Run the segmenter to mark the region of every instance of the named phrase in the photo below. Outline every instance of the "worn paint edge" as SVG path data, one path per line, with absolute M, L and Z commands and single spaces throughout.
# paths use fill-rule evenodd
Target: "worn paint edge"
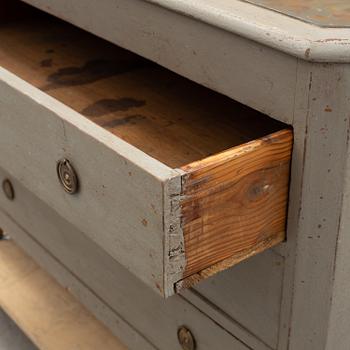
M 184 236 L 181 221 L 181 208 L 180 204 L 182 195 L 182 177 L 184 173 L 181 169 L 175 169 L 177 174 L 163 183 L 163 216 L 164 238 L 163 242 L 164 246 L 164 279 L 163 296 L 166 298 L 176 293 L 175 288 L 175 283 L 183 278 L 183 274 L 186 264 L 185 247 Z
M 257 6 L 245 1 L 227 1 L 195 0 L 191 1 L 183 0 L 145 0 L 145 1 L 187 17 L 198 22 L 202 22 L 214 27 L 248 39 L 307 61 L 316 62 L 328 62 L 341 63 L 350 62 L 350 53 L 349 27 L 322 27 L 291 17 L 261 6 Z

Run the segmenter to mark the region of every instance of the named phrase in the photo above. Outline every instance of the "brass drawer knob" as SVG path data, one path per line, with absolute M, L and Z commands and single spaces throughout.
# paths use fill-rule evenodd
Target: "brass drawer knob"
M 57 162 L 57 172 L 59 180 L 65 191 L 70 194 L 74 194 L 78 191 L 79 185 L 78 178 L 73 166 L 71 165 L 70 161 L 66 159 L 63 159 Z
M 12 184 L 10 180 L 9 179 L 5 179 L 2 183 L 2 188 L 5 195 L 7 199 L 12 200 L 14 200 L 15 196 L 15 192 Z
M 193 335 L 189 329 L 183 326 L 179 328 L 178 333 L 178 340 L 183 350 L 195 350 L 196 348 L 195 340 L 193 336 Z

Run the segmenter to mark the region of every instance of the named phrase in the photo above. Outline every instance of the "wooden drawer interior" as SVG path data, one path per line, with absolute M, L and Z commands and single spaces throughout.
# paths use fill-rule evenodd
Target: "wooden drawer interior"
M 179 76 L 160 66 L 51 16 L 14 1 L 16 11 L 3 12 L 0 27 L 0 65 L 24 80 L 78 112 L 93 122 L 171 168 L 180 169 L 184 174 L 181 218 L 184 235 L 187 265 L 178 289 L 190 286 L 197 281 L 284 240 L 290 158 L 292 142 L 292 132 L 289 127 L 263 114 Z
M 173 168 L 179 168 L 230 148 L 275 132 L 283 128 L 282 124 L 264 115 L 175 74 L 143 58 L 94 36 L 56 18 L 29 8 L 28 17 L 22 15 L 18 20 L 14 19 L 2 23 L 0 33 L 0 65 L 23 79 L 72 108 L 102 127 L 153 157 Z

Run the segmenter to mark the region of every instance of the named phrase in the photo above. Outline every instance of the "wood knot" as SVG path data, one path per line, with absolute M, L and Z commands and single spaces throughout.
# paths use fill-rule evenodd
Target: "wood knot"
M 254 200 L 259 198 L 270 192 L 271 185 L 264 182 L 263 183 L 259 182 L 257 182 L 250 186 L 248 190 L 248 195 L 249 199 Z

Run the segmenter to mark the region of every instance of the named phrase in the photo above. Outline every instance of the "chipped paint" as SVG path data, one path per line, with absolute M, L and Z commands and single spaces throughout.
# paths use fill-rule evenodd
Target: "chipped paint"
M 269 0 L 242 0 L 250 3 L 273 10 L 298 19 L 323 27 L 350 27 L 350 0 Z

